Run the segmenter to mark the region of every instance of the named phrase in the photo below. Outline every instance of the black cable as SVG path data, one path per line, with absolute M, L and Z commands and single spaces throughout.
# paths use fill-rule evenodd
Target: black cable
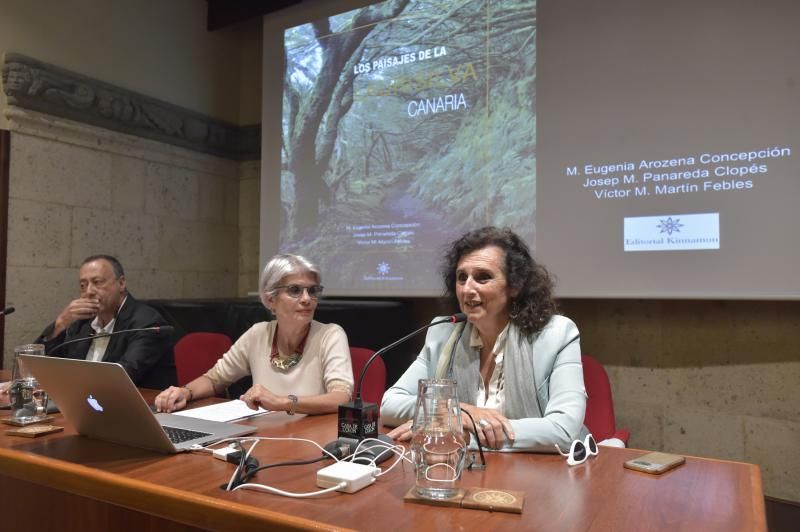
M 462 412 L 466 413 L 470 420 L 473 427 L 473 432 L 475 436 L 477 445 L 480 455 L 481 461 L 481 465 L 475 465 L 474 460 L 468 467 L 468 469 L 480 469 L 482 470 L 486 468 L 486 464 L 485 457 L 482 450 L 482 446 L 479 438 L 477 432 L 477 426 L 472 415 L 465 409 L 462 409 Z
M 237 467 L 237 471 L 236 476 L 233 482 L 230 487 L 232 489 L 243 483 L 242 480 L 242 474 L 244 473 L 246 466 L 246 453 L 242 445 L 240 440 L 234 440 L 240 454 L 239 463 Z
M 258 472 L 263 470 L 277 467 L 299 465 L 308 465 L 328 459 L 332 459 L 330 455 L 324 454 L 320 457 L 306 460 L 282 462 L 259 466 L 258 460 L 254 457 L 246 457 L 246 452 L 238 439 L 234 443 L 238 450 L 228 456 L 228 461 L 232 463 L 236 463 L 236 459 L 235 455 L 238 455 L 238 472 L 235 479 L 230 485 L 231 490 L 242 484 L 248 483 Z M 228 490 L 228 482 L 219 486 L 224 490 Z
M 305 465 L 316 463 L 330 458 L 332 457 L 326 455 L 320 457 L 306 460 L 298 461 L 281 462 L 279 463 L 267 464 L 248 471 L 242 479 L 242 483 L 248 483 L 253 476 L 260 471 L 272 468 L 280 467 L 284 466 Z
M 258 460 L 254 457 L 248 457 L 246 452 L 238 439 L 234 443 L 238 449 L 235 453 L 231 453 L 226 460 L 232 463 L 236 463 L 230 459 L 237 460 L 233 455 L 238 454 L 238 463 L 236 476 L 230 486 L 231 490 L 244 483 L 251 477 L 253 473 L 259 466 Z M 228 490 L 228 482 L 220 486 L 221 489 Z

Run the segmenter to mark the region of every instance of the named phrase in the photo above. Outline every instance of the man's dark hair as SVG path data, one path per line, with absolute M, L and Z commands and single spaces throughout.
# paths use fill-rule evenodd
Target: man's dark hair
M 119 260 L 112 256 L 103 254 L 91 255 L 82 261 L 81 266 L 94 261 L 99 260 L 105 260 L 111 264 L 116 280 L 124 276 L 124 269 Z
M 542 329 L 557 311 L 557 306 L 553 296 L 553 282 L 547 270 L 533 259 L 529 249 L 523 240 L 510 229 L 487 226 L 467 233 L 456 240 L 447 249 L 441 268 L 446 294 L 455 300 L 456 272 L 459 262 L 463 256 L 489 246 L 496 246 L 503 250 L 505 255 L 504 273 L 509 287 L 517 289 L 517 295 L 510 304 L 511 321 L 515 323 L 525 335 L 530 337 Z

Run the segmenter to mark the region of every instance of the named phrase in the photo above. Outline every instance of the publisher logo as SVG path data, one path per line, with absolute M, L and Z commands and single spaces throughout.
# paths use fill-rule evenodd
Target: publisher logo
M 659 251 L 682 250 L 704 250 L 720 248 L 719 213 L 696 213 L 694 214 L 669 214 L 658 216 L 626 217 L 624 221 L 624 251 Z
M 367 274 L 363 275 L 363 281 L 392 281 L 396 282 L 405 280 L 403 276 L 395 274 L 392 274 L 392 265 L 387 261 L 383 260 L 377 264 L 374 270 L 375 274 Z

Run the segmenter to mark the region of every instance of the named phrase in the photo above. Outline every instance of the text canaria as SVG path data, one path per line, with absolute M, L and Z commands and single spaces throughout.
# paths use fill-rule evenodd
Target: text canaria
M 413 117 L 450 111 L 454 111 L 467 108 L 467 104 L 463 93 L 451 94 L 443 96 L 425 99 L 414 100 L 408 103 L 407 113 L 409 117 Z

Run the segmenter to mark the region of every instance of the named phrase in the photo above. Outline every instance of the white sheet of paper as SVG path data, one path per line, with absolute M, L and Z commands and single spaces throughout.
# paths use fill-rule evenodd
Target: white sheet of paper
M 175 412 L 172 414 L 212 421 L 226 422 L 269 413 L 271 412 L 260 407 L 257 411 L 250 409 L 245 402 L 237 399 L 226 402 Z

